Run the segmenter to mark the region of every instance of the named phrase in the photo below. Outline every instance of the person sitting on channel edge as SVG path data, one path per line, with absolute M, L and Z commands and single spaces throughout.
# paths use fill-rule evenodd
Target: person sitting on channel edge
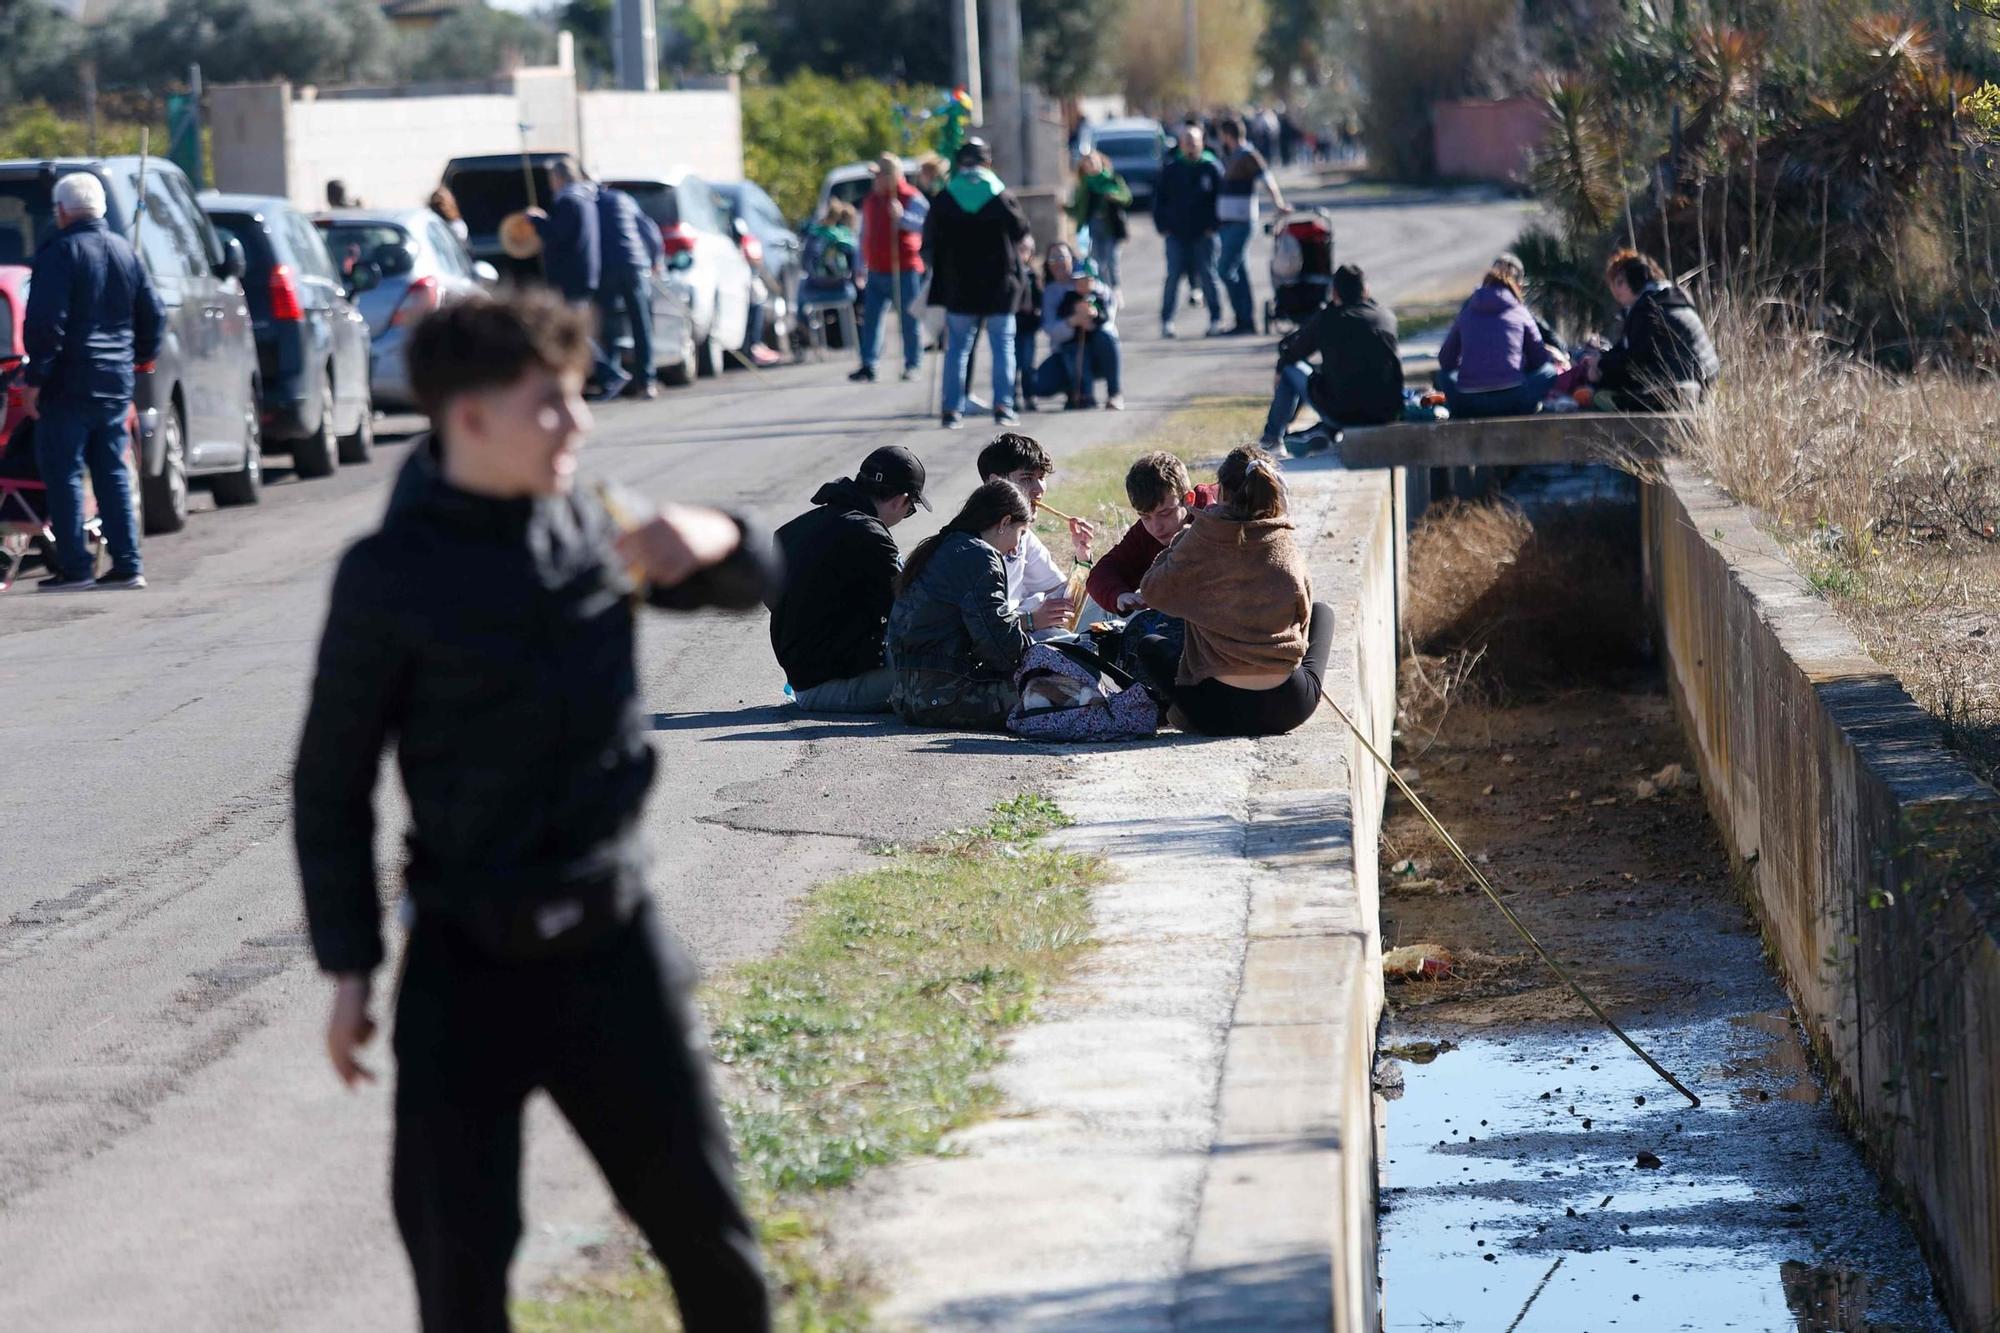
M 942 374 L 942 426 L 959 430 L 967 404 L 967 367 L 980 330 L 985 329 L 990 354 L 994 420 L 1002 426 L 1016 424 L 1013 333 L 1021 281 L 1018 245 L 1031 231 L 1019 201 L 990 169 L 991 153 L 984 141 L 973 137 L 959 147 L 954 174 L 933 201 L 925 221 L 924 245 L 933 267 L 929 302 L 945 310 L 947 343 Z
M 657 921 L 640 827 L 658 758 L 647 742 L 634 659 L 638 608 L 756 607 L 778 576 L 769 544 L 729 514 L 673 504 L 632 528 L 599 495 L 576 491 L 577 456 L 591 421 L 581 395 L 590 350 L 588 311 L 532 288 L 500 297 L 475 295 L 423 317 L 408 348 L 411 383 L 432 425 L 400 472 L 380 529 L 348 549 L 338 566 L 293 778 L 296 842 L 311 948 L 336 988 L 324 1042 L 336 1075 L 350 1087 L 374 1077 L 358 1056 L 372 1035 L 371 978 L 383 961 L 373 799 L 383 748 L 393 742 L 410 812 L 404 920 L 411 924 L 396 998 L 393 1199 L 426 1333 L 507 1329 L 507 1271 L 519 1237 L 523 1100 L 542 1088 L 572 1125 L 670 1276 L 686 1329 L 762 1333 L 770 1313 L 755 1231 L 738 1202 L 731 1153 L 699 1042 L 691 963 Z
M 1109 614 L 1125 614 L 1145 608 L 1138 589 L 1146 573 L 1174 538 L 1191 522 L 1195 510 L 1209 508 L 1220 500 L 1216 483 L 1194 486 L 1183 460 L 1170 452 L 1153 452 L 1139 458 L 1130 466 L 1125 479 L 1126 494 L 1139 518 L 1104 556 L 1093 564 L 1085 590 L 1092 603 Z
M 1461 307 L 1439 351 L 1439 383 L 1453 418 L 1485 418 L 1537 414 L 1562 367 L 1541 337 L 1538 326 L 1527 310 L 1517 279 L 1497 264 L 1484 275 L 1481 285 Z
M 789 578 L 771 601 L 771 642 L 797 707 L 808 712 L 887 713 L 894 679 L 884 659 L 886 629 L 902 564 L 899 548 L 888 530 L 929 504 L 924 495 L 925 469 L 913 452 L 898 446 L 884 446 L 868 454 L 853 477 L 824 484 L 812 497 L 813 509 L 777 529 L 776 537 Z
M 1292 536 L 1285 487 L 1275 460 L 1261 448 L 1239 445 L 1218 468 L 1219 504 L 1194 512 L 1192 522 L 1157 559 L 1140 584 L 1140 596 L 1148 608 L 1185 621 L 1184 644 L 1177 655 L 1168 636 L 1152 633 L 1140 639 L 1135 652 L 1152 687 L 1172 701 L 1175 721 L 1189 729 L 1216 736 L 1278 735 L 1301 726 L 1318 707 L 1333 627 L 1332 608 L 1313 600 L 1309 575 Z
M 1399 419 L 1403 409 L 1403 373 L 1395 314 L 1369 296 L 1361 268 L 1350 263 L 1334 270 L 1330 304 L 1279 342 L 1277 383 L 1259 446 L 1279 459 L 1325 449 L 1337 438 L 1341 426 L 1383 424 Z M 1309 402 L 1321 418 L 1314 426 L 1293 436 L 1284 433 L 1302 402 Z M 1316 353 L 1321 357 L 1321 369 L 1308 371 L 1307 361 Z
M 1592 405 L 1599 410 L 1652 412 L 1682 410 L 1695 403 L 1720 374 L 1720 362 L 1708 332 L 1688 293 L 1670 281 L 1658 262 L 1627 248 L 1614 254 L 1606 265 L 1606 283 L 1613 298 L 1625 312 L 1623 331 L 1617 343 L 1597 356 L 1585 356 L 1589 379 L 1598 392 Z
M 898 314 L 903 380 L 915 379 L 922 369 L 923 334 L 916 308 L 922 292 L 925 267 L 922 255 L 923 225 L 929 209 L 929 198 L 904 180 L 901 160 L 893 153 L 883 153 L 877 160 L 872 188 L 861 204 L 858 249 L 862 271 L 862 319 L 859 335 L 860 367 L 847 378 L 857 382 L 874 382 L 882 348 L 884 310 L 893 303 Z
M 130 469 L 127 462 L 130 416 L 137 373 L 151 373 L 161 339 L 165 311 L 147 270 L 129 243 L 105 223 L 106 200 L 102 182 L 93 173 L 73 172 L 58 178 L 51 189 L 56 229 L 35 254 L 23 330 L 26 359 L 20 395 L 25 416 L 36 419 L 34 442 L 37 471 L 46 485 L 49 527 L 55 539 L 55 569 L 37 587 L 44 592 L 145 588 Z M 83 484 L 89 471 L 112 567 L 96 576 L 85 530 Z
M 916 546 L 900 578 L 890 622 L 888 650 L 896 678 L 891 703 L 896 715 L 913 725 L 998 731 L 1021 698 L 1013 678 L 1032 642 L 1028 616 L 1017 609 L 1009 598 L 1004 562 L 1027 533 L 1033 515 L 1029 501 L 1011 481 L 989 480 L 976 489 L 942 531 Z
M 1010 604 L 1029 618 L 1031 630 L 1037 634 L 1065 629 L 1075 608 L 1065 593 L 1068 579 L 1057 567 L 1047 547 L 1031 528 L 1005 556 L 1005 570 Z M 1038 515 L 1047 480 L 1054 470 L 1053 461 L 1036 439 L 1016 432 L 1001 432 L 981 451 L 976 463 L 983 483 L 1003 479 L 1016 487 L 1029 501 L 1032 518 Z M 1086 519 L 1067 519 L 1074 557 L 1079 564 L 1089 566 L 1095 529 Z

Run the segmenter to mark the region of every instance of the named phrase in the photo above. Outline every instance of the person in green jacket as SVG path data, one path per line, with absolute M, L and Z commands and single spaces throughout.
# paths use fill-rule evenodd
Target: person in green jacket
M 1113 168 L 1104 154 L 1093 151 L 1084 155 L 1079 166 L 1079 175 L 1070 206 L 1071 215 L 1079 230 L 1087 238 L 1087 253 L 1102 280 L 1115 290 L 1119 287 L 1118 251 L 1127 234 L 1127 211 L 1134 200 L 1129 185 Z

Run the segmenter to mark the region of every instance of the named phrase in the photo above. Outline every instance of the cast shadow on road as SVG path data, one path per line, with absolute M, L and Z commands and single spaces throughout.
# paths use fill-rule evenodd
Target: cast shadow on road
M 711 742 L 742 741 L 798 742 L 900 735 L 921 742 L 917 748 L 936 753 L 994 754 L 1027 752 L 1061 754 L 1105 753 L 1206 744 L 1223 739 L 1168 731 L 1144 740 L 1061 744 L 1030 741 L 1008 735 L 943 731 L 913 726 L 888 715 L 806 714 L 790 703 L 678 713 L 655 713 L 649 716 L 648 729 L 655 732 L 708 731 L 719 733 L 704 739 Z
M 929 1322 L 950 1326 L 1002 1329 L 1059 1328 L 1068 1333 L 1125 1333 L 1136 1328 L 1281 1328 L 1325 1326 L 1332 1309 L 1332 1268 L 1325 1256 L 1316 1254 L 1199 1270 L 1176 1280 L 1130 1281 L 952 1301 L 930 1312 Z

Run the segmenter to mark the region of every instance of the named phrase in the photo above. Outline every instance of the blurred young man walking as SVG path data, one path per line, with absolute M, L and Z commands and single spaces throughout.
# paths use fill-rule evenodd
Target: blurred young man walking
M 410 927 L 396 1004 L 393 1198 L 427 1333 L 507 1330 L 507 1271 L 519 1236 L 523 1101 L 542 1088 L 568 1119 L 669 1273 L 687 1330 L 763 1333 L 770 1316 L 754 1232 L 738 1202 L 727 1139 L 709 1082 L 687 961 L 656 920 L 639 820 L 658 760 L 646 739 L 634 659 L 637 607 L 750 609 L 772 591 L 776 568 L 766 543 L 721 511 L 673 506 L 627 531 L 598 495 L 576 492 L 577 454 L 591 421 L 581 396 L 590 350 L 588 310 L 537 289 L 503 298 L 473 297 L 425 317 L 409 347 L 411 381 L 432 425 L 399 475 L 382 527 L 349 549 L 338 568 L 295 773 L 295 835 L 312 947 L 336 989 L 325 1045 L 337 1075 L 349 1085 L 374 1077 L 357 1055 L 372 1035 L 371 976 L 386 958 L 379 922 L 373 795 L 382 750 L 393 743 L 410 810 L 404 916 Z

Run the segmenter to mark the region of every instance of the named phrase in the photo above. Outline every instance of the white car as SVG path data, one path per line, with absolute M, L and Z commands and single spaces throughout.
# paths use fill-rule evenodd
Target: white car
M 823 179 L 818 201 L 811 221 L 824 215 L 827 204 L 836 198 L 858 209 L 873 186 L 876 164 L 872 161 L 845 164 L 830 169 Z M 904 157 L 902 161 L 905 179 L 914 185 L 920 164 L 918 158 Z
M 721 374 L 727 353 L 743 346 L 756 277 L 708 184 L 685 169 L 675 168 L 658 178 L 623 178 L 605 182 L 632 195 L 644 213 L 659 227 L 669 273 L 664 287 L 669 298 L 685 303 L 695 365 L 701 375 Z M 672 349 L 661 349 L 655 353 L 671 380 L 681 362 Z

